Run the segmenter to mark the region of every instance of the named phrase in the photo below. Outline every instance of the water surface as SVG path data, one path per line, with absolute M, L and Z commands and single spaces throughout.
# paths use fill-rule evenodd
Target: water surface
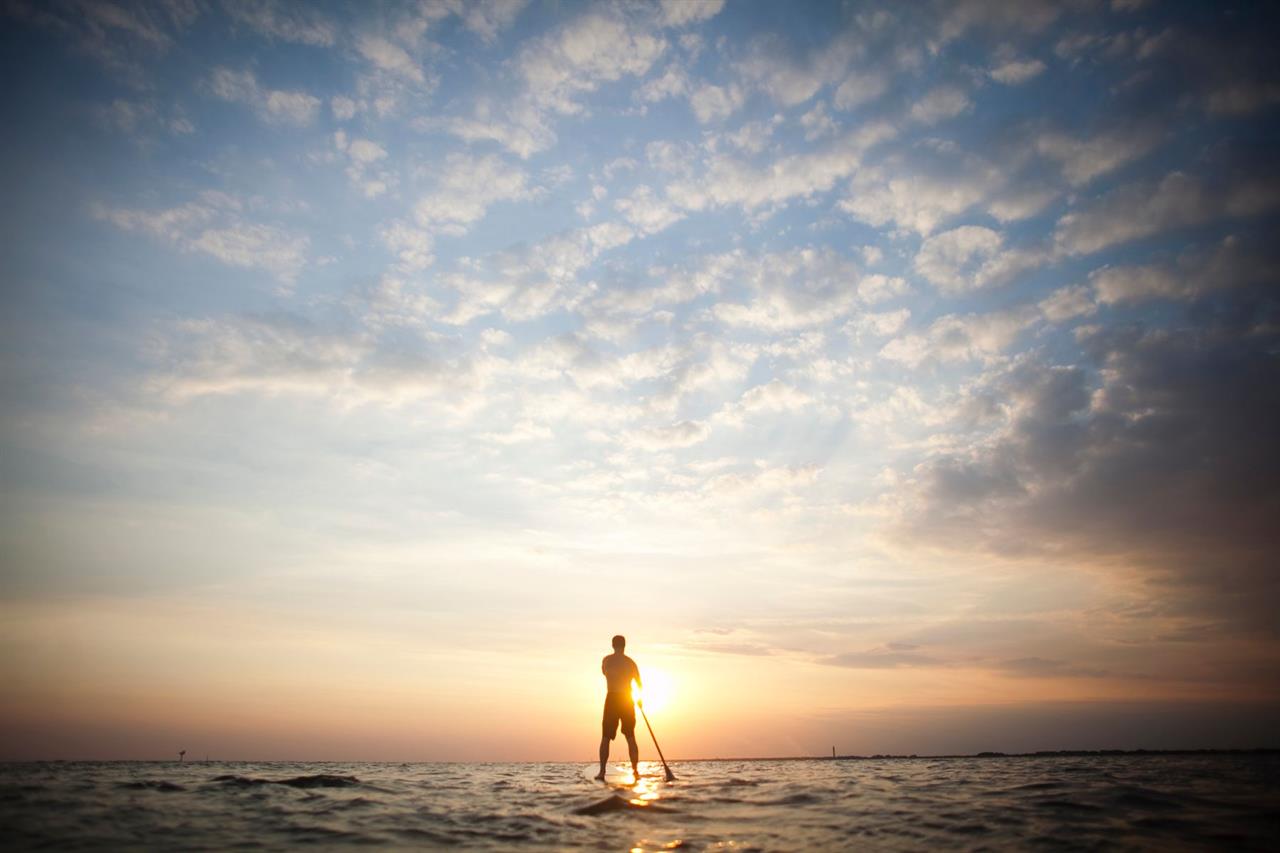
M 1208 755 L 1094 757 L 672 762 L 677 782 L 664 784 L 660 765 L 644 766 L 652 776 L 631 789 L 590 781 L 586 764 L 205 763 L 84 762 L 0 765 L 0 833 L 9 849 L 281 849 L 299 846 L 335 847 L 599 850 L 898 850 L 1024 848 L 1075 849 L 1280 849 L 1280 755 Z

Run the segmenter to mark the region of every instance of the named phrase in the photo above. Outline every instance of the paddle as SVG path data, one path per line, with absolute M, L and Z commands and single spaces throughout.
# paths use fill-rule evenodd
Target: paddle
M 653 740 L 664 768 L 666 781 L 669 782 L 675 781 L 675 777 L 666 762 L 651 725 L 644 710 L 642 702 L 637 704 L 641 712 L 642 717 Z

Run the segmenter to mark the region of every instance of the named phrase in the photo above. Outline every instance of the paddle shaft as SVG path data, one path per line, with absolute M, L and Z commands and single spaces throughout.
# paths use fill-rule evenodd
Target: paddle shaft
M 644 710 L 643 705 L 638 705 L 643 719 L 659 754 L 660 759 L 664 767 L 667 781 L 674 781 L 675 777 L 666 762 L 651 725 Z

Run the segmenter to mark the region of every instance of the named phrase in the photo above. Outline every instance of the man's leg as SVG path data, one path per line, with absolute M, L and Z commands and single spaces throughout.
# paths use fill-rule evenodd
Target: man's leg
M 599 751 L 599 773 L 596 778 L 599 779 L 604 779 L 610 748 L 610 739 L 606 736 L 602 736 Z
M 638 761 L 639 751 L 637 741 L 633 732 L 627 732 L 626 735 L 629 756 L 633 769 L 633 774 L 638 777 L 639 776 L 638 767 Z

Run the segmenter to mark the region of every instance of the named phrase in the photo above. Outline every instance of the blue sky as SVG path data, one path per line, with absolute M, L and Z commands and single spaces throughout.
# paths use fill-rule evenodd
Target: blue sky
M 594 713 L 594 658 L 617 630 L 673 680 L 684 754 L 825 752 L 835 729 L 851 733 L 848 751 L 1134 745 L 1250 745 L 1266 738 L 1256 715 L 1276 702 L 1274 525 L 1277 500 L 1276 110 L 1280 88 L 1266 39 L 1273 16 L 1256 6 L 1129 2 L 880 4 L 448 2 L 353 4 L 11 2 L 4 11 L 3 289 L 3 632 L 12 754 L 138 754 L 141 732 L 181 703 L 232 710 L 173 733 L 247 756 L 282 741 L 275 710 L 304 696 L 351 694 L 348 716 L 316 712 L 282 751 L 298 757 L 565 757 Z M 509 690 L 527 697 L 533 720 L 494 743 L 471 719 Z M 1149 743 L 1117 723 L 1136 707 L 1160 707 L 1183 722 Z M 740 723 L 705 733 L 702 703 L 731 698 Z M 947 712 L 974 723 L 948 741 L 927 721 Z M 442 740 L 418 741 L 423 695 Z M 582 720 L 556 716 L 579 690 Z M 360 725 L 387 730 L 386 743 L 362 740 Z M 1024 744 L 990 743 L 1017 728 Z M 108 710 L 88 729 L 85 708 Z

